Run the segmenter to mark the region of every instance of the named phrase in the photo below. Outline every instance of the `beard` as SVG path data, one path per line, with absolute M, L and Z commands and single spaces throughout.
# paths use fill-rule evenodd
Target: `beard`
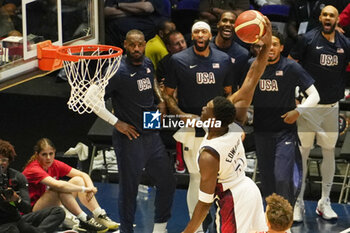
M 280 58 L 280 55 L 275 56 L 277 57 L 270 58 L 269 56 L 268 61 L 269 62 L 274 62 Z
M 144 59 L 144 54 L 140 53 L 130 53 L 130 51 L 126 51 L 127 55 L 127 56 L 130 60 L 131 62 L 138 63 L 143 61 Z
M 325 29 L 323 26 L 322 29 L 323 33 L 328 34 L 330 34 L 334 32 L 335 30 L 336 24 L 331 25 L 331 27 L 329 30 L 325 30 Z
M 207 48 L 209 45 L 209 39 L 204 42 L 204 46 L 202 47 L 198 46 L 197 41 L 198 40 L 193 40 L 193 44 L 194 44 L 196 50 L 200 52 L 202 52 L 207 49 Z

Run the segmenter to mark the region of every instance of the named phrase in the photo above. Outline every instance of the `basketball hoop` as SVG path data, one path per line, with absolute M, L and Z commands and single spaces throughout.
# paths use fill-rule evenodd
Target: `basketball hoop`
M 81 114 L 86 113 L 91 113 L 93 110 L 98 112 L 101 108 L 105 108 L 104 99 L 105 89 L 109 80 L 118 70 L 122 56 L 122 49 L 117 47 L 104 45 L 77 45 L 60 47 L 51 45 L 42 47 L 38 46 L 39 68 L 44 67 L 50 69 L 50 64 L 53 64 L 51 69 L 54 69 L 58 61 L 63 61 L 63 66 L 68 79 L 69 84 L 71 87 L 70 98 L 67 103 L 69 108 L 70 109 Z M 89 90 L 90 95 L 86 95 Z

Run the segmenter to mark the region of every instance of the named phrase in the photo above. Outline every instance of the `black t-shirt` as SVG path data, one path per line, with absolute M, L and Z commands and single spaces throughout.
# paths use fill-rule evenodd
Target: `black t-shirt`
M 314 82 L 314 81 L 311 77 L 299 64 L 292 60 L 281 56 L 280 60 L 275 64 L 267 66 L 256 88 L 253 100 L 254 110 L 254 130 L 260 132 L 277 132 L 284 129 L 295 129 L 296 125 L 292 123 L 292 125 L 284 123 L 283 118 L 280 117 L 289 111 L 293 110 L 296 106 L 295 101 L 295 89 L 298 85 L 303 92 L 310 87 Z
M 120 66 L 117 72 L 109 81 L 109 83 L 106 88 L 105 98 L 112 97 L 112 104 L 117 118 L 136 127 L 137 131 L 140 133 L 148 132 L 143 130 L 143 111 L 156 111 L 156 108 L 154 100 L 154 92 L 153 88 L 154 82 L 154 69 L 151 60 L 145 57 L 142 65 L 136 66 L 130 63 L 130 62 L 125 55 L 122 59 Z
M 321 32 L 321 28 L 315 28 L 303 36 L 292 50 L 290 54 L 293 58 L 299 60 L 303 67 L 308 71 L 315 81 L 315 86 L 319 93 L 320 97 L 320 104 L 329 104 L 334 103 L 341 99 L 344 95 L 346 72 L 346 67 L 350 58 L 350 40 L 340 33 L 336 32 L 335 39 L 335 43 L 332 43 L 325 39 Z

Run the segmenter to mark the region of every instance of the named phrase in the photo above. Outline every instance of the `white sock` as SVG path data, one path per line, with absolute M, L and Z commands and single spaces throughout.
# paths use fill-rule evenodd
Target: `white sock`
M 83 221 L 87 221 L 87 214 L 86 213 L 82 211 L 78 216 L 77 214 L 77 217 L 78 219 Z
M 320 167 L 321 171 L 322 179 L 322 195 L 321 200 L 325 201 L 329 196 L 332 187 L 335 170 L 335 152 L 334 154 L 335 149 L 334 148 L 328 149 L 322 148 L 323 161 Z
M 153 233 L 161 232 L 165 232 L 166 231 L 167 223 L 168 222 L 163 222 L 165 223 L 154 223 Z
M 98 217 L 100 215 L 105 213 L 106 212 L 102 209 L 100 208 L 102 207 L 97 207 L 96 209 L 92 211 L 94 217 Z
M 307 168 L 308 170 L 307 163 L 311 148 L 309 147 L 299 147 L 301 153 L 302 161 L 302 167 L 303 171 L 302 178 L 302 183 L 300 193 L 298 197 L 298 201 L 303 201 L 303 198 L 305 190 L 305 181 L 307 173 Z

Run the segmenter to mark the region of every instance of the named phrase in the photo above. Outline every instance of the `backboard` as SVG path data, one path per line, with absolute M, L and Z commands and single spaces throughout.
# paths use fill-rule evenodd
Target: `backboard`
M 104 36 L 103 19 L 103 10 L 104 0 L 21 0 L 23 1 L 13 0 L 13 2 L 18 4 L 13 12 L 13 16 L 6 15 L 6 12 L 0 10 L 0 22 L 2 17 L 12 22 L 7 31 L 0 31 L 0 90 L 9 84 L 20 81 L 46 75 L 49 72 L 43 71 L 39 71 L 38 67 L 37 52 L 36 46 L 40 41 L 51 40 L 54 45 L 71 45 L 94 44 L 103 44 L 104 40 Z

